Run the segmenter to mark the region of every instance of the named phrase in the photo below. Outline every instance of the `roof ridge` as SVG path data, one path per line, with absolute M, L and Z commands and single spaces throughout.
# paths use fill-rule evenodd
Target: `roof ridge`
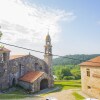
M 31 83 L 35 81 L 37 79 L 42 75 L 44 74 L 44 72 L 38 71 L 30 71 L 28 72 L 21 77 L 20 76 L 19 80 Z

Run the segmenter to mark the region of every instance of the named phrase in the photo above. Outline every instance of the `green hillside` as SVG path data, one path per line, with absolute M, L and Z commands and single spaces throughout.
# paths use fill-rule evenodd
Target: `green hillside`
M 77 64 L 81 64 L 80 63 L 93 58 L 97 56 L 100 56 L 100 54 L 96 54 L 88 55 L 80 54 L 82 55 L 67 55 L 63 57 L 58 57 L 60 58 L 53 59 L 53 74 L 56 75 L 58 80 L 71 80 L 76 79 L 74 80 L 79 79 L 81 78 L 80 66 Z
M 53 65 L 76 65 L 80 63 L 93 58 L 97 56 L 100 56 L 100 54 L 94 54 L 88 55 L 82 54 L 79 54 L 75 55 L 68 55 L 61 57 L 53 59 Z M 76 60 L 75 61 L 75 59 L 76 59 Z

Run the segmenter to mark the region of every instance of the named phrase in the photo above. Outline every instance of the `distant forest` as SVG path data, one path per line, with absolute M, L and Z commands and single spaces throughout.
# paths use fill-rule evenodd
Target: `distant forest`
M 75 65 L 80 64 L 80 63 L 88 60 L 93 58 L 97 56 L 100 56 L 100 54 L 93 54 L 89 55 L 81 54 L 78 54 L 74 55 L 68 55 L 61 57 L 53 59 L 53 63 L 54 67 L 56 65 Z M 76 60 L 75 61 L 75 59 L 76 59 Z
M 81 78 L 80 66 L 78 64 L 82 63 L 83 62 L 93 58 L 97 56 L 100 56 L 100 54 L 96 54 L 86 55 L 82 54 L 80 55 L 66 55 L 66 56 L 53 59 L 53 74 L 57 76 L 57 80 L 76 80 Z

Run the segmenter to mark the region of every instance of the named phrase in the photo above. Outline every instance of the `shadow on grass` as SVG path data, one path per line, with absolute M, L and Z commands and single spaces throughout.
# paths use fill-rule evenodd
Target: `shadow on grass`
M 28 95 L 27 94 L 27 93 L 23 88 L 19 87 L 15 86 L 17 87 L 13 87 L 17 89 L 11 91 L 7 90 L 5 91 L 9 91 L 8 92 L 0 94 L 0 100 L 3 99 L 9 100 L 7 99 L 11 100 L 12 99 L 23 99 L 28 97 L 32 98 Z

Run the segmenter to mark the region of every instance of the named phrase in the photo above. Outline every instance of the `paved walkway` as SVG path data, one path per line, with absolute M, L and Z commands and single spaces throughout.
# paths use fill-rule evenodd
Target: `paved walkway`
M 33 95 L 38 96 L 40 96 L 38 95 L 49 93 L 60 89 L 60 87 L 56 87 L 51 89 L 49 88 L 42 90 L 39 92 Z
M 58 100 L 75 100 L 75 97 L 72 95 L 73 91 L 74 90 L 69 89 L 71 90 L 63 90 L 58 92 L 52 93 L 47 96 L 46 96 L 41 100 L 46 100 L 47 97 L 54 97 Z

